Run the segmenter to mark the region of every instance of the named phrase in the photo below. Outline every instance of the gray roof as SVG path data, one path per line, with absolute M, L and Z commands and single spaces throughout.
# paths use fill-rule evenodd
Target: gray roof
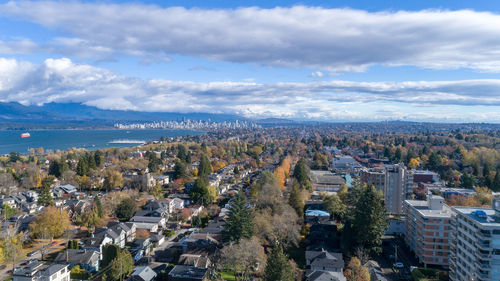
M 100 254 L 95 251 L 90 250 L 68 249 L 68 253 L 66 256 L 66 251 L 60 252 L 56 257 L 54 261 L 57 262 L 66 262 L 66 261 L 73 264 L 92 264 L 92 259 L 97 257 L 98 259 Z
M 149 281 L 153 280 L 157 275 L 152 269 L 147 266 L 142 266 L 140 267 L 136 267 L 133 272 L 131 278 L 132 280 L 136 280 Z
M 306 279 L 306 281 L 343 281 L 347 279 L 342 275 L 343 274 L 338 272 L 320 271 L 313 271 L 309 273 L 308 272 Z
M 133 216 L 130 221 L 133 222 L 137 222 L 154 223 L 158 223 L 164 218 L 158 217 L 153 217 L 137 216 Z
M 170 272 L 168 275 L 169 277 L 180 278 L 188 278 L 192 280 L 203 280 L 207 274 L 208 270 L 208 269 L 204 268 L 200 268 L 192 266 L 178 265 L 176 265 Z
M 327 251 L 323 250 L 321 251 L 306 251 L 306 260 L 310 261 L 311 266 L 318 267 L 344 268 L 344 263 L 343 258 L 341 253 L 331 253 Z

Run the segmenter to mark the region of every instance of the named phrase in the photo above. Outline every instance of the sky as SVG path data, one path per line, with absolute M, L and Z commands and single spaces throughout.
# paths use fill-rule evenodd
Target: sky
M 415 1 L 326 0 L 322 1 L 228 1 L 224 0 L 126 1 L 0 1 L 0 102 L 19 102 L 26 105 L 54 102 L 78 102 L 105 109 L 152 111 L 228 113 L 253 118 L 279 117 L 297 120 L 340 121 L 374 121 L 397 120 L 443 122 L 487 122 L 500 123 L 500 1 L 427 0 Z

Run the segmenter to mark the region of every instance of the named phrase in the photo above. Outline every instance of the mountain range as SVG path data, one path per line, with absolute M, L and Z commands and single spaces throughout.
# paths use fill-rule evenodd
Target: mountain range
M 0 128 L 15 128 L 58 127 L 62 128 L 75 127 L 106 127 L 111 126 L 117 122 L 140 122 L 163 121 L 180 121 L 184 119 L 222 122 L 225 121 L 246 120 L 246 118 L 237 115 L 227 114 L 195 113 L 163 112 L 148 112 L 125 110 L 108 110 L 82 104 L 78 103 L 50 103 L 39 106 L 35 105 L 26 106 L 16 102 L 0 102 Z

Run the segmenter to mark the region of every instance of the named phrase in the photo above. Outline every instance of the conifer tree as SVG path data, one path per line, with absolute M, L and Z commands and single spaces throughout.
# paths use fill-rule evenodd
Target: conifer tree
M 225 227 L 223 230 L 222 234 L 224 241 L 234 242 L 238 242 L 241 238 L 248 238 L 252 237 L 253 233 L 253 214 L 252 210 L 248 208 L 244 195 L 240 193 L 235 198 L 231 206 L 226 223 Z
M 277 244 L 272 250 L 267 260 L 265 272 L 265 276 L 264 280 L 269 281 L 273 281 L 277 280 L 284 281 L 291 281 L 295 280 L 295 274 L 286 254 L 283 252 L 283 248 Z

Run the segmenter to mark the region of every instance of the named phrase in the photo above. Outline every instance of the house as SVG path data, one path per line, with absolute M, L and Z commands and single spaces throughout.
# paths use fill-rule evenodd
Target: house
M 135 240 L 134 241 L 131 246 L 131 249 L 136 249 L 134 250 L 142 251 L 142 255 L 145 256 L 150 254 L 153 245 L 150 239 L 151 238 L 139 238 Z
M 150 267 L 146 266 L 139 266 L 141 267 L 136 267 L 128 280 L 133 281 L 151 281 L 155 279 L 157 275 L 155 271 L 153 271 Z
M 101 237 L 97 237 L 85 238 L 81 240 L 79 244 L 82 250 L 83 249 L 96 251 L 100 253 L 100 259 L 102 259 L 102 249 L 105 245 L 109 244 L 113 244 L 113 240 L 109 237 L 108 236 L 105 236 Z
M 185 205 L 185 200 L 184 200 L 180 198 L 173 198 L 172 201 L 173 201 L 174 209 L 175 210 L 183 209 Z
M 201 255 L 199 254 L 182 254 L 179 259 L 179 264 L 184 265 L 195 266 L 193 267 L 209 268 L 211 264 L 211 262 L 209 258 Z
M 77 192 L 77 188 L 75 186 L 68 184 L 66 185 L 59 185 L 55 187 L 54 187 L 53 191 L 54 197 L 70 197 Z
M 46 264 L 38 261 L 34 261 L 23 267 L 15 268 L 12 277 L 12 281 L 70 281 L 70 273 L 69 266 L 64 264 Z
M 204 268 L 200 268 L 192 266 L 180 265 L 176 265 L 170 272 L 168 275 L 168 281 L 204 281 L 208 280 L 208 269 Z
M 132 222 L 136 224 L 137 229 L 146 229 L 150 231 L 151 232 L 156 232 L 160 229 L 162 229 L 166 228 L 166 219 L 163 217 L 158 217 L 138 216 L 136 215 L 130 219 L 130 222 Z
M 138 211 L 135 215 L 142 216 L 146 216 L 163 217 L 168 218 L 169 214 L 173 212 L 174 210 L 175 205 L 172 199 L 160 199 L 158 200 L 150 200 L 144 205 L 143 210 Z
M 347 280 L 345 276 L 341 273 L 340 272 L 320 271 L 309 271 L 307 272 L 306 273 L 306 281 L 345 281 Z
M 77 265 L 84 269 L 88 272 L 96 272 L 99 270 L 99 266 L 100 256 L 99 252 L 92 250 L 68 249 L 59 253 L 54 260 L 55 263 L 69 264 L 71 268 Z
M 5 204 L 12 208 L 16 208 L 17 207 L 16 202 L 13 197 L 9 196 L 9 197 L 2 198 L 0 199 L 0 203 L 1 205 Z
M 306 251 L 306 265 L 313 271 L 323 271 L 338 272 L 342 273 L 344 265 L 343 257 L 341 253 L 332 253 L 325 250 L 321 248 L 321 251 Z
M 109 228 L 105 227 L 104 228 L 96 229 L 95 232 L 94 236 L 97 238 L 102 237 L 107 237 L 111 238 L 112 242 L 112 244 L 118 245 L 121 249 L 125 247 L 126 239 L 126 231 L 120 227 Z
M 185 193 L 183 194 L 177 193 L 169 196 L 168 198 L 173 199 L 177 198 L 184 201 L 184 203 L 181 209 L 185 207 L 186 206 L 190 205 L 191 201 L 189 194 Z M 185 191 L 187 192 L 186 189 Z
M 121 232 L 123 230 L 125 233 L 125 241 L 127 242 L 131 242 L 135 239 L 136 233 L 136 227 L 135 223 L 111 222 L 109 222 L 107 226 L 110 229 L 117 233 Z
M 151 233 L 150 236 L 151 242 L 156 248 L 165 242 L 165 236 L 163 234 L 157 233 Z
M 170 181 L 170 177 L 167 175 L 161 175 L 163 176 L 159 176 L 156 178 L 156 182 L 161 184 L 162 185 L 168 185 Z

